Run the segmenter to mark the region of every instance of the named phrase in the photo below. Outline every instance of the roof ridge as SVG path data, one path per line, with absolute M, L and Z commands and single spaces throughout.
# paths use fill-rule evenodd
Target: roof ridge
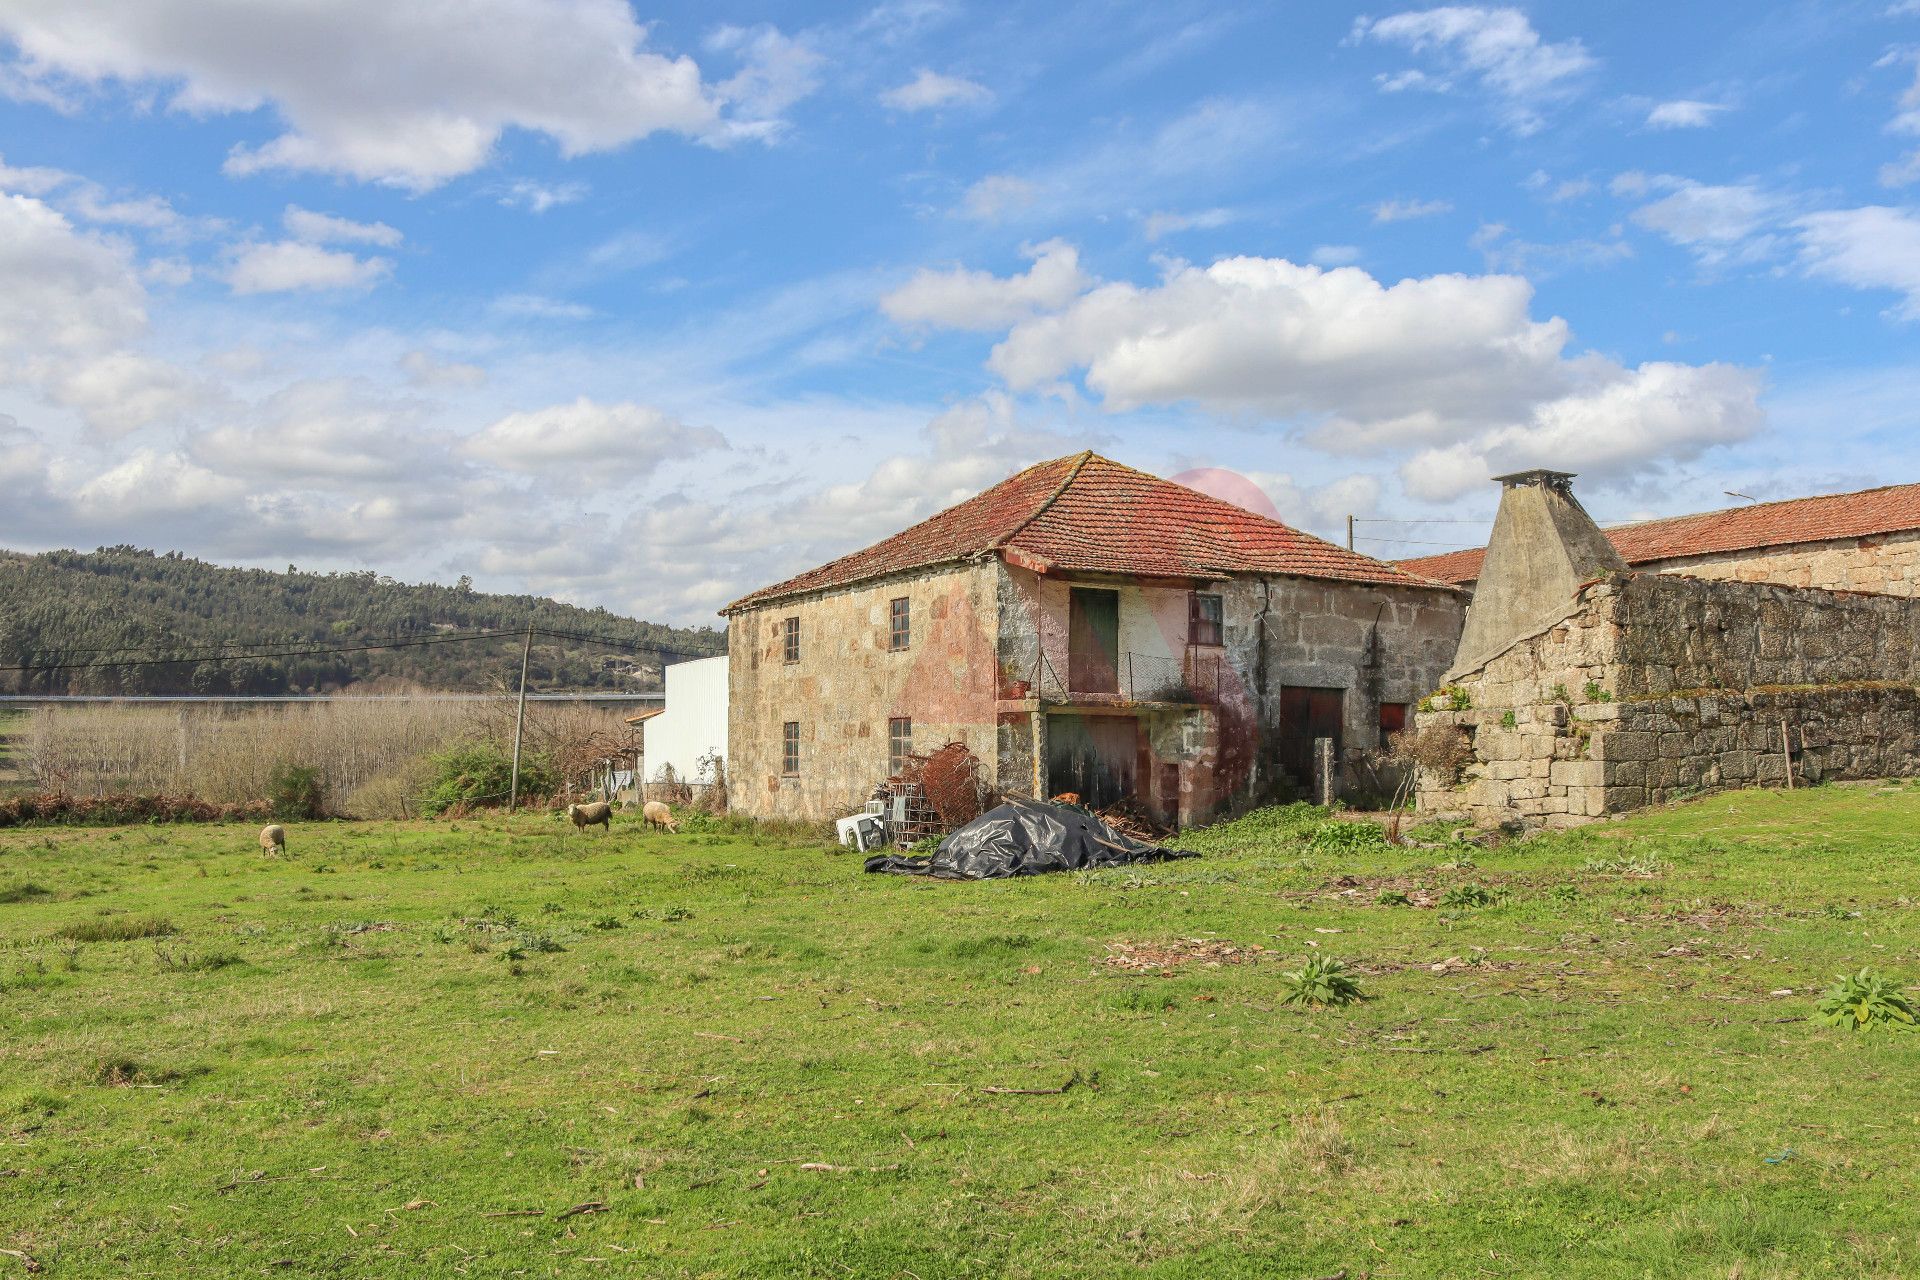
M 1712 509 L 1705 511 L 1650 518 L 1605 526 L 1609 530 L 1621 530 L 1642 528 L 1646 526 L 1691 519 L 1698 519 L 1796 504 L 1860 497 L 1903 489 L 1920 489 L 1920 481 L 1868 487 L 1863 489 L 1754 502 L 1745 506 L 1732 506 Z
M 987 550 L 997 550 L 1005 547 L 1051 507 L 1063 495 L 1087 464 L 1097 456 L 1090 448 L 1072 457 L 1072 464 L 1065 475 L 1050 494 L 1010 530 L 990 544 Z M 1040 463 L 1035 468 L 1049 464 Z

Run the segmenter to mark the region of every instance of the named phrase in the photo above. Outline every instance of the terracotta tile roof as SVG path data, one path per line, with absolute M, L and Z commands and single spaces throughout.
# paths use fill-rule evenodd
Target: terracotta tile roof
M 739 599 L 721 612 L 730 613 L 794 595 L 854 584 L 889 574 L 996 554 L 1014 554 L 1064 572 L 1095 572 L 1170 578 L 1211 578 L 1246 572 L 1437 589 L 1444 585 L 1304 533 L 1210 496 L 1088 452 L 1035 465 L 967 500 L 874 545 Z
M 1856 492 L 1770 502 L 1619 526 L 1604 531 L 1627 562 L 1636 565 L 1704 555 L 1852 538 L 1920 529 L 1920 484 L 1906 484 Z M 1475 548 L 1395 562 L 1404 569 L 1443 581 L 1461 583 L 1477 580 L 1485 548 Z

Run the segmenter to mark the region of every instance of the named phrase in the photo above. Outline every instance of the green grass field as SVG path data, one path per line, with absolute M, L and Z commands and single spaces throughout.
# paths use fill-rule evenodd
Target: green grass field
M 728 835 L 569 834 L 551 819 L 295 826 L 287 860 L 263 859 L 249 827 L 0 832 L 0 1250 L 0 1280 L 37 1262 L 48 1276 L 250 1276 L 1391 1277 L 1914 1276 L 1920 1264 L 1920 1035 L 1848 1034 L 1814 1017 L 1814 994 L 1844 968 L 1920 979 L 1920 786 L 1742 793 L 1490 852 L 1454 847 L 1346 852 L 1256 824 L 1204 838 L 1206 859 L 1077 876 L 970 885 L 863 876 L 854 857 Z M 1318 1013 L 1282 1004 L 1282 974 L 1316 951 L 1357 965 L 1371 1001 Z M 1464 884 L 1490 890 L 1495 905 L 1417 905 Z

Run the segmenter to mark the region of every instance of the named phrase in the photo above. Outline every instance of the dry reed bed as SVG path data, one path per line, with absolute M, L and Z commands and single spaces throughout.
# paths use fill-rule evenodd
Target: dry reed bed
M 410 807 L 430 755 L 458 742 L 509 743 L 513 729 L 512 701 L 455 702 L 349 700 L 251 706 L 188 704 L 153 705 L 103 704 L 35 708 L 24 736 L 24 776 L 45 790 L 90 797 L 115 792 L 190 794 L 215 804 L 246 804 L 263 798 L 271 772 L 281 763 L 315 767 L 323 774 L 329 808 L 351 816 L 377 818 L 417 816 Z M 528 709 L 527 750 L 545 754 L 592 735 L 609 736 L 625 730 L 621 711 L 568 704 L 535 703 Z

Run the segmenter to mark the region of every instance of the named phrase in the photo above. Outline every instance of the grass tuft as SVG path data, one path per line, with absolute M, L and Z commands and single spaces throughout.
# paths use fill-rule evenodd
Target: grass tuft
M 127 941 L 170 936 L 178 932 L 173 923 L 165 916 L 115 915 L 72 922 L 55 931 L 55 936 L 78 942 L 104 942 Z

